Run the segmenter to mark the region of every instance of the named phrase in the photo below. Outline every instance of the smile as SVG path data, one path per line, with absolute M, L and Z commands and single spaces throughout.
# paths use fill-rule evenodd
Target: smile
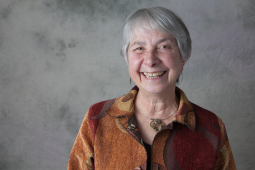
M 160 77 L 165 73 L 163 70 L 162 72 L 148 73 L 144 72 L 143 74 L 146 78 L 151 79 L 155 79 Z

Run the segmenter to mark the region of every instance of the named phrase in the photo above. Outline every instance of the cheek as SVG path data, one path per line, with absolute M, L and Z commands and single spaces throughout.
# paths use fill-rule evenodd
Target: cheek
M 135 62 L 132 58 L 133 57 L 129 57 L 128 60 L 129 63 L 128 68 L 130 76 L 132 77 L 132 74 L 133 76 L 136 71 L 137 73 L 137 70 Z
M 137 79 L 138 80 L 140 76 L 139 69 L 136 68 L 138 67 L 135 67 L 131 62 L 129 65 L 129 69 L 128 67 L 129 71 L 129 75 L 132 80 L 136 83 L 137 83 Z
M 137 67 L 138 66 L 133 63 L 133 62 L 129 62 L 129 69 L 128 67 L 130 76 L 132 73 L 132 75 L 137 74 L 138 71 L 139 73 L 139 68 Z
M 182 68 L 182 64 L 180 60 L 175 58 L 177 58 L 177 56 L 175 57 L 170 57 L 165 59 L 164 63 L 170 68 Z
M 128 59 L 129 64 L 129 68 L 130 72 L 131 70 L 135 71 L 139 71 L 140 69 L 141 63 L 141 59 L 139 57 L 135 56 L 130 56 Z
M 128 67 L 129 71 L 129 74 L 132 80 L 136 83 L 138 83 L 139 79 L 140 79 L 140 75 L 141 63 L 139 59 L 132 56 L 132 57 L 129 58 L 129 69 Z

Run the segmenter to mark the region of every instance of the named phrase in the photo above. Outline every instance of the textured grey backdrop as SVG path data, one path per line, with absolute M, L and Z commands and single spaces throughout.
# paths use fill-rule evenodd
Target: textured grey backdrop
M 133 85 L 129 84 L 128 69 L 119 53 L 120 49 L 119 42 L 124 21 L 128 14 L 139 8 L 151 6 L 161 6 L 168 7 L 180 15 L 189 29 L 193 43 L 192 56 L 185 66 L 183 81 L 179 86 L 183 89 L 191 101 L 216 113 L 225 123 L 228 133 L 232 149 L 238 169 L 242 170 L 255 169 L 255 116 L 254 112 L 255 90 L 255 0 L 158 0 L 154 1 L 128 0 L 119 1 L 115 0 L 0 0 L 0 170 L 61 170 L 67 168 L 68 158 L 80 125 L 85 113 L 91 104 L 107 99 L 114 98 L 127 93 Z

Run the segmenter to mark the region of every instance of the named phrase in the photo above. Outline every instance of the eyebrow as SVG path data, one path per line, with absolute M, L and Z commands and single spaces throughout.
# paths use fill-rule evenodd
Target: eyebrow
M 144 42 L 137 41 L 135 42 L 134 43 L 130 45 L 130 47 L 136 45 L 142 45 L 142 46 L 147 44 Z M 164 38 L 159 40 L 155 43 L 157 44 L 161 43 L 167 40 L 172 41 L 170 42 L 174 42 L 169 38 Z
M 145 42 L 141 42 L 137 41 L 135 42 L 134 43 L 130 45 L 130 47 L 136 45 L 142 45 L 142 46 L 147 44 Z

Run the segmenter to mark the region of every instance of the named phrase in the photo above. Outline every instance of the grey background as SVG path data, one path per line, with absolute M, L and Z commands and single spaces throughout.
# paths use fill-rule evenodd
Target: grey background
M 179 85 L 191 101 L 217 114 L 225 123 L 238 170 L 255 169 L 255 138 L 254 134 L 255 128 L 254 104 L 255 96 L 255 4 L 255 0 L 158 0 L 154 1 L 128 0 L 119 1 L 115 0 L 0 0 L 0 170 L 59 170 L 66 169 L 70 152 L 83 118 L 90 105 L 96 102 L 120 96 L 128 92 L 134 84 L 129 84 L 128 68 L 119 53 L 120 49 L 119 42 L 124 21 L 128 14 L 139 8 L 153 6 L 162 6 L 170 8 L 178 14 L 186 24 L 190 32 L 193 43 L 192 56 L 185 66 L 183 80 Z

